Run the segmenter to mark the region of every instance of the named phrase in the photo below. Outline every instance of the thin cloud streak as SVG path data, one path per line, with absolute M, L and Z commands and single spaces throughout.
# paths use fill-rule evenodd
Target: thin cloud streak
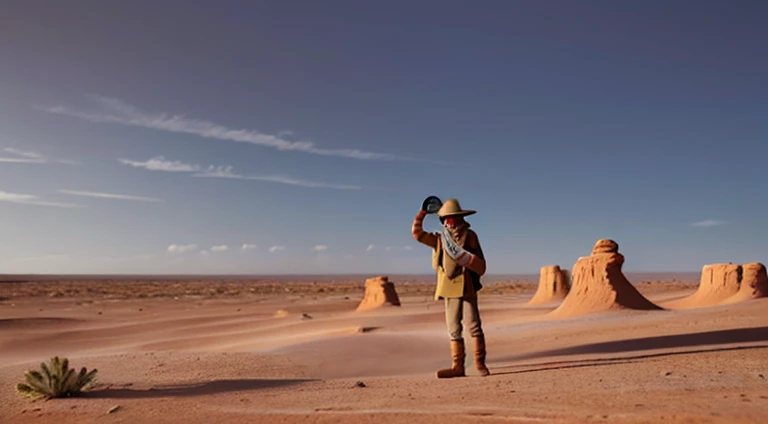
M 16 158 L 0 157 L 0 163 L 14 163 L 37 164 L 42 164 L 47 162 L 44 160 L 24 158 Z
M 36 195 L 11 193 L 0 191 L 0 201 L 19 204 L 25 204 L 30 205 L 51 207 L 70 208 L 83 208 L 84 206 L 75 204 L 58 202 L 53 202 L 45 200 Z
M 164 113 L 147 113 L 121 100 L 97 95 L 85 96 L 98 104 L 102 111 L 86 112 L 63 106 L 42 107 L 41 109 L 50 113 L 74 117 L 97 123 L 110 123 L 158 130 L 175 133 L 191 134 L 205 138 L 240 142 L 274 148 L 283 151 L 294 151 L 323 156 L 330 156 L 363 160 L 370 160 L 434 162 L 444 163 L 444 162 L 420 159 L 384 153 L 372 152 L 355 149 L 326 149 L 317 147 L 312 141 L 291 141 L 284 138 L 285 132 L 274 135 L 259 132 L 255 130 L 233 129 L 204 120 L 188 118 L 183 115 L 171 115 Z
M 177 160 L 173 161 L 167 160 L 161 156 L 157 156 L 144 162 L 127 159 L 118 159 L 119 162 L 133 167 L 142 168 L 154 171 L 177 172 L 197 172 L 191 177 L 204 178 L 219 178 L 243 180 L 263 181 L 291 185 L 313 188 L 325 188 L 341 190 L 362 190 L 363 187 L 356 185 L 333 184 L 316 181 L 298 179 L 286 176 L 279 175 L 257 176 L 247 176 L 234 173 L 232 166 L 219 166 L 209 165 L 207 169 L 199 172 L 202 168 L 199 164 L 188 164 Z
M 173 161 L 167 160 L 162 156 L 158 156 L 149 159 L 144 162 L 136 161 L 122 158 L 118 160 L 120 163 L 134 167 L 156 171 L 177 172 L 191 172 L 200 171 L 200 165 L 187 164 L 180 161 Z
M 13 148 L 5 148 L 4 150 L 5 152 L 14 154 L 18 156 L 21 156 L 25 158 L 34 159 L 44 159 L 44 157 L 43 156 L 39 154 L 34 152 L 24 151 Z
M 130 195 L 118 194 L 95 192 L 88 191 L 70 190 L 58 190 L 60 193 L 78 196 L 98 198 L 108 199 L 123 200 L 137 201 L 150 202 L 162 202 L 162 200 L 153 198 L 143 197 Z
M 726 224 L 726 222 L 724 221 L 712 220 L 706 220 L 697 222 L 691 224 L 691 226 L 698 227 L 709 227 Z
M 39 164 L 46 163 L 47 161 L 43 156 L 37 153 L 33 152 L 22 151 L 14 148 L 4 148 L 3 151 L 12 155 L 19 156 L 17 157 L 0 157 L 0 163 L 16 163 Z
M 264 181 L 313 188 L 326 188 L 342 190 L 362 190 L 362 186 L 352 185 L 339 185 L 307 180 L 297 179 L 285 176 L 276 175 L 264 176 L 246 176 L 234 173 L 231 166 L 217 166 L 219 167 L 210 166 L 206 171 L 193 175 L 193 177 L 206 178 L 220 178 L 246 180 Z
M 35 152 L 20 150 L 15 148 L 7 147 L 2 150 L 5 152 L 18 157 L 0 157 L 0 163 L 13 163 L 36 164 L 43 164 L 48 163 L 52 160 L 50 160 L 41 154 Z M 69 165 L 80 165 L 80 163 L 74 161 L 62 159 L 53 159 L 52 161 L 57 163 Z

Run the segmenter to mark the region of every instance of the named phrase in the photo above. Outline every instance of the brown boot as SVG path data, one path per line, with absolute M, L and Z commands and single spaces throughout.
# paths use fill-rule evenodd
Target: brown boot
M 464 339 L 460 340 L 451 340 L 450 344 L 453 363 L 451 368 L 439 370 L 436 374 L 437 378 L 444 378 L 461 377 L 465 376 L 465 369 L 464 365 L 465 359 L 465 350 Z
M 490 375 L 490 371 L 485 364 L 486 352 L 485 338 L 484 334 L 475 338 L 475 349 L 474 354 L 476 366 L 481 375 L 484 376 Z

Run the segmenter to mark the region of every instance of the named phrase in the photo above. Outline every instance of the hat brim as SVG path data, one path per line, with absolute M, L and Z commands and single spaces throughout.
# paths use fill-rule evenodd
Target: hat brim
M 476 213 L 476 211 L 472 210 L 463 210 L 461 211 L 453 212 L 440 215 L 439 213 L 440 218 L 444 218 L 452 216 L 467 216 L 472 215 Z

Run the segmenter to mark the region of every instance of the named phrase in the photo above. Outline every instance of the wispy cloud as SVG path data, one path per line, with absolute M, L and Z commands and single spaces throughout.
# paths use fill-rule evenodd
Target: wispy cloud
M 376 246 L 372 244 L 369 244 L 366 249 L 366 252 L 372 251 Z
M 241 248 L 243 249 L 241 250 L 249 250 L 256 249 L 258 246 L 254 244 L 243 244 Z
M 269 252 L 272 253 L 274 253 L 280 251 L 285 250 L 285 246 L 275 245 L 269 248 Z
M 167 251 L 173 253 L 183 253 L 189 251 L 195 250 L 199 249 L 197 244 L 191 244 L 181 245 L 173 244 L 169 246 L 168 245 Z
M 316 245 L 313 249 L 314 251 L 319 252 L 320 252 L 324 251 L 328 249 L 328 246 L 324 245 Z
M 702 221 L 696 222 L 691 224 L 691 226 L 698 227 L 710 227 L 718 225 L 723 225 L 727 223 L 725 221 L 713 220 L 704 220 Z
M 220 178 L 271 182 L 313 188 L 326 188 L 342 190 L 362 190 L 362 187 L 357 185 L 343 185 L 326 183 L 322 182 L 299 179 L 281 175 L 251 176 L 241 175 L 233 172 L 233 167 L 229 166 L 210 166 L 206 171 L 192 175 L 193 177 L 206 178 Z
M 284 151 L 296 151 L 315 155 L 340 157 L 364 160 L 383 160 L 422 161 L 419 159 L 385 153 L 372 152 L 356 149 L 328 149 L 317 147 L 312 141 L 292 141 L 285 138 L 292 133 L 281 131 L 276 136 L 251 129 L 234 129 L 204 120 L 189 118 L 183 115 L 172 115 L 165 113 L 151 113 L 143 111 L 122 100 L 95 95 L 85 96 L 98 106 L 97 111 L 85 111 L 63 106 L 42 107 L 46 112 L 74 117 L 98 123 L 111 123 L 146 128 L 175 133 L 191 134 L 206 138 L 246 143 L 273 148 Z
M 362 190 L 363 186 L 355 185 L 334 184 L 294 178 L 282 175 L 272 175 L 252 176 L 242 175 L 234 172 L 233 166 L 220 166 L 210 165 L 204 169 L 199 165 L 195 164 L 188 164 L 177 160 L 173 161 L 165 160 L 163 156 L 158 156 L 143 162 L 127 159 L 119 159 L 119 162 L 131 166 L 155 171 L 178 172 L 191 172 L 202 171 L 191 175 L 192 177 L 203 178 L 215 178 L 258 181 L 262 181 L 313 188 L 324 188 L 342 190 Z
M 202 172 L 192 175 L 195 177 L 218 178 L 245 179 L 245 177 L 241 175 L 233 173 L 233 166 L 218 166 L 210 165 L 207 169 Z
M 79 163 L 71 160 L 55 159 L 49 159 L 37 152 L 27 151 L 9 147 L 3 149 L 3 152 L 16 157 L 0 157 L 0 163 L 16 163 L 39 164 L 49 163 L 51 161 L 63 164 L 74 165 L 79 165 Z
M 44 159 L 44 158 L 41 154 L 34 152 L 24 151 L 13 148 L 5 148 L 4 151 L 10 153 L 27 158 L 32 159 Z
M 48 161 L 41 155 L 34 152 L 23 151 L 13 148 L 4 148 L 2 151 L 16 157 L 0 157 L 0 162 L 11 163 L 45 163 Z
M 0 163 L 16 163 L 35 164 L 39 164 L 46 163 L 46 161 L 33 159 L 23 158 L 0 157 Z
M 130 195 L 118 194 L 96 192 L 75 190 L 58 190 L 58 192 L 65 194 L 78 196 L 100 198 L 106 199 L 127 200 L 133 201 L 156 202 L 162 202 L 162 200 L 158 199 Z
M 217 246 L 212 246 L 210 250 L 216 252 L 226 251 L 230 248 L 229 247 L 228 245 L 215 245 Z
M 180 161 L 173 161 L 167 160 L 162 156 L 156 156 L 158 157 L 151 158 L 144 162 L 125 159 L 118 159 L 120 163 L 131 166 L 155 171 L 178 172 L 191 172 L 200 171 L 200 165 L 187 164 Z
M 36 195 L 8 193 L 9 192 L 0 191 L 0 201 L 1 201 L 19 204 L 54 207 L 69 208 L 81 208 L 85 206 L 69 203 L 53 202 L 43 199 Z

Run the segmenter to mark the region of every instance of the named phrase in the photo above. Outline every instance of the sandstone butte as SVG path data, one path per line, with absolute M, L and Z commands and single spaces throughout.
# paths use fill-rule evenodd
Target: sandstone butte
M 662 308 L 645 298 L 628 280 L 622 272 L 624 257 L 618 250 L 619 246 L 615 241 L 608 239 L 601 239 L 596 242 L 590 256 L 580 258 L 573 267 L 572 276 L 572 283 L 568 293 L 559 307 L 552 311 L 549 315 L 558 318 L 563 318 L 618 309 L 653 310 L 662 310 Z
M 684 298 L 668 302 L 663 305 L 667 308 L 676 309 L 682 309 L 712 306 L 718 304 L 735 295 L 739 292 L 739 287 L 742 276 L 743 269 L 741 265 L 729 263 L 721 263 L 719 264 L 709 264 L 702 267 L 700 282 L 696 292 L 691 295 Z
M 367 279 L 365 283 L 365 291 L 363 299 L 356 309 L 356 312 L 368 311 L 386 306 L 401 306 L 400 301 L 395 289 L 394 284 L 389 281 L 387 276 L 380 276 Z
M 738 292 L 727 298 L 721 303 L 725 304 L 730 304 L 763 297 L 768 297 L 768 278 L 765 265 L 758 262 L 742 264 L 742 275 Z
M 568 270 L 561 269 L 559 265 L 549 265 L 540 268 L 540 276 L 537 291 L 527 304 L 532 305 L 540 305 L 552 302 L 561 302 L 566 296 L 569 289 L 569 281 Z

